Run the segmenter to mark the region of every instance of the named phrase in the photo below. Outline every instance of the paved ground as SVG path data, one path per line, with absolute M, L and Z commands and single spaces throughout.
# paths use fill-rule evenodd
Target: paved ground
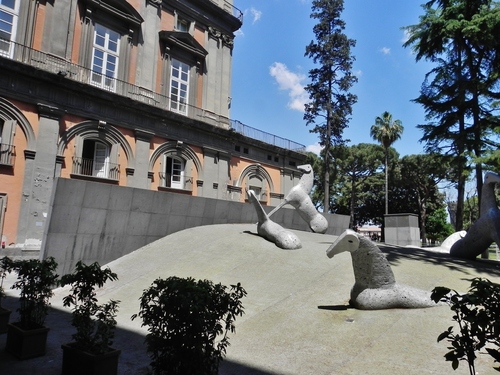
M 140 320 L 131 321 L 130 316 L 138 311 L 138 300 L 143 290 L 157 277 L 180 276 L 208 279 L 228 285 L 240 282 L 249 294 L 243 301 L 246 313 L 236 321 L 236 333 L 231 336 L 227 356 L 220 369 L 220 375 L 315 375 L 446 374 L 462 375 L 470 374 L 464 361 L 456 372 L 442 357 L 447 351 L 445 342 L 437 343 L 436 336 L 453 324 L 448 306 L 414 310 L 359 311 L 348 307 L 349 291 L 354 282 L 350 254 L 344 253 L 329 260 L 324 253 L 336 237 L 295 231 L 303 243 L 302 250 L 282 250 L 255 235 L 256 225 L 238 225 L 197 227 L 173 234 L 109 264 L 120 280 L 106 286 L 99 292 L 103 300 L 111 298 L 121 300 L 115 346 L 122 350 L 118 372 L 123 375 L 147 375 L 149 361 L 144 344 L 145 329 L 140 326 Z M 468 262 L 452 259 L 446 254 L 415 248 L 381 246 L 392 267 L 398 282 L 431 291 L 434 286 L 443 285 L 465 292 L 469 284 L 465 279 L 479 276 L 500 283 L 500 263 L 489 261 Z M 46 356 L 26 361 L 19 361 L 0 350 L 0 374 L 43 375 L 61 374 L 61 344 L 71 341 L 70 313 L 62 307 L 61 299 L 66 290 L 57 289 L 46 324 L 51 328 Z M 479 355 L 476 368 L 480 375 L 497 374 L 488 355 Z M 15 310 L 17 302 L 12 290 L 6 304 Z M 0 335 L 0 348 L 5 346 L 5 335 Z

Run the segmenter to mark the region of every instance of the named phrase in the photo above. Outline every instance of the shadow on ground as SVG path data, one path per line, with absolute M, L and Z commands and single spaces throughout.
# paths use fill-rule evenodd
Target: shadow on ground
M 51 308 L 46 320 L 46 326 L 50 328 L 45 356 L 24 360 L 20 360 L 5 351 L 6 340 L 7 334 L 0 334 L 0 374 L 33 375 L 60 375 L 62 370 L 62 352 L 61 345 L 70 342 L 74 329 L 71 325 L 71 313 L 62 309 Z M 121 350 L 118 372 L 121 375 L 144 375 L 152 373 L 149 364 L 150 360 L 144 342 L 145 336 L 117 326 L 113 347 Z M 244 364 L 228 361 L 223 361 L 220 367 L 219 375 L 277 375 L 273 373 L 263 371 Z M 10 322 L 15 321 L 17 317 L 16 311 L 19 299 L 9 296 L 2 301 L 2 306 L 12 311 Z
M 437 265 L 446 267 L 450 270 L 463 272 L 465 277 L 467 277 L 467 270 L 470 269 L 480 273 L 487 273 L 496 276 L 500 276 L 500 262 L 493 260 L 479 259 L 473 260 L 469 260 L 454 258 L 446 253 L 440 253 L 425 249 L 410 247 L 406 248 L 398 247 L 382 244 L 378 244 L 381 251 L 385 253 L 387 258 L 391 265 L 397 265 L 403 260 L 413 260 L 425 263 Z

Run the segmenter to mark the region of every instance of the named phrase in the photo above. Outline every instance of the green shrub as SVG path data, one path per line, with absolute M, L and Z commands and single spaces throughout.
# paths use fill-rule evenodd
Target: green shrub
M 446 361 L 451 361 L 453 370 L 458 368 L 460 359 L 468 362 L 470 374 L 475 375 L 475 365 L 476 353 L 485 348 L 486 352 L 494 358 L 495 362 L 500 362 L 500 284 L 493 283 L 486 279 L 475 278 L 470 280 L 471 286 L 468 293 L 462 294 L 445 287 L 436 287 L 432 292 L 431 298 L 436 302 L 443 301 L 449 305 L 454 314 L 452 318 L 458 323 L 459 332 L 455 333 L 452 326 L 438 336 L 438 342 L 447 339 L 451 344 L 449 352 L 445 354 Z M 500 372 L 500 366 L 493 369 Z
M 13 262 L 11 259 L 5 256 L 1 259 L 0 260 L 0 310 L 2 310 L 2 301 L 5 296 L 6 296 L 5 291 L 3 287 L 3 282 L 8 273 L 12 270 Z
M 108 268 L 102 269 L 97 262 L 87 265 L 80 261 L 76 265 L 73 273 L 62 276 L 61 281 L 61 286 L 71 285 L 70 294 L 63 298 L 63 305 L 67 307 L 73 306 L 72 319 L 72 325 L 76 328 L 76 332 L 72 337 L 75 342 L 75 347 L 81 350 L 94 354 L 102 354 L 109 351 L 113 342 L 115 329 L 117 323 L 115 318 L 117 313 L 119 301 L 112 300 L 103 304 L 99 304 L 96 295 L 96 287 L 102 288 L 107 281 L 113 281 L 117 280 L 117 275 Z
M 158 279 L 147 289 L 143 293 L 140 299 L 140 312 L 132 316 L 132 320 L 139 316 L 143 319 L 142 326 L 148 326 L 148 333 L 146 337 L 147 350 L 152 360 L 151 365 L 155 375 L 214 375 L 218 373 L 219 364 L 226 353 L 226 349 L 229 344 L 228 332 L 235 332 L 235 318 L 243 314 L 241 299 L 247 294 L 240 284 L 232 285 L 228 293 L 226 286 L 215 284 L 208 280 L 202 280 L 196 281 L 192 278 L 185 278 L 171 277 L 167 279 Z
M 17 310 L 20 316 L 19 327 L 25 330 L 29 330 L 39 328 L 43 326 L 50 306 L 49 300 L 53 295 L 53 289 L 57 284 L 58 275 L 56 274 L 57 264 L 54 258 L 50 257 L 43 260 L 34 259 L 20 260 L 14 261 L 9 267 L 17 273 L 17 281 L 12 285 L 11 289 L 17 289 L 20 291 L 19 302 L 20 306 Z

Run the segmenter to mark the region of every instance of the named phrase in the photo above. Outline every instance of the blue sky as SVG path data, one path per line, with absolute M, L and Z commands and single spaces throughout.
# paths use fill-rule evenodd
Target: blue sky
M 247 125 L 305 145 L 312 151 L 318 151 L 318 136 L 310 132 L 303 119 L 303 104 L 308 100 L 303 88 L 308 82 L 308 72 L 313 66 L 312 60 L 304 56 L 305 48 L 314 38 L 312 28 L 317 21 L 310 18 L 312 0 L 234 0 L 234 5 L 244 13 L 243 27 L 237 31 L 233 53 L 233 71 L 231 117 Z M 368 132 L 376 117 L 389 110 L 394 119 L 401 120 L 405 129 L 401 139 L 392 146 L 399 152 L 400 156 L 423 153 L 423 144 L 418 142 L 422 135 L 415 125 L 425 123 L 423 108 L 410 101 L 417 97 L 425 75 L 431 68 L 430 64 L 424 61 L 416 63 L 410 49 L 401 47 L 406 37 L 401 27 L 416 24 L 423 13 L 421 5 L 426 0 L 345 0 L 342 17 L 346 23 L 345 34 L 357 42 L 352 52 L 356 59 L 353 70 L 359 80 L 350 91 L 358 96 L 348 128 L 344 133 L 344 138 L 350 139 L 351 144 L 374 143 Z

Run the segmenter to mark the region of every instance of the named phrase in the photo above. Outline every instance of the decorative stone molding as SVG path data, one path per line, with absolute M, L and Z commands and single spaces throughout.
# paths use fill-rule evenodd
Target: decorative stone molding
M 59 120 L 64 113 L 64 111 L 56 107 L 38 103 L 37 106 L 38 112 L 41 117 L 50 118 L 50 119 Z
M 272 198 L 280 199 L 280 200 L 284 198 L 284 194 L 280 193 L 276 193 L 272 192 L 270 194 L 271 199 Z
M 63 165 L 65 160 L 65 159 L 64 155 L 56 155 L 56 164 L 58 164 Z
M 222 40 L 225 45 L 232 48 L 234 45 L 234 38 L 233 38 L 229 36 L 224 34 L 223 36 L 222 34 Z
M 221 32 L 214 27 L 210 26 L 208 27 L 209 35 L 209 36 L 215 38 L 213 39 L 217 39 L 221 38 L 222 34 Z
M 233 193 L 231 192 L 242 193 L 242 187 L 238 186 L 230 185 L 228 183 L 227 188 L 228 192 Z
M 209 26 L 208 28 L 209 36 L 214 39 L 222 41 L 224 45 L 225 45 L 232 48 L 234 44 L 234 38 L 231 36 L 224 34 L 213 26 Z
M 34 160 L 36 155 L 36 151 L 32 150 L 24 150 L 25 159 L 28 160 Z
M 147 3 L 155 6 L 160 6 L 162 4 L 163 0 L 147 0 Z
M 140 129 L 136 128 L 137 129 L 134 129 L 136 139 L 148 142 L 151 140 L 154 135 L 154 133 L 150 131 Z

